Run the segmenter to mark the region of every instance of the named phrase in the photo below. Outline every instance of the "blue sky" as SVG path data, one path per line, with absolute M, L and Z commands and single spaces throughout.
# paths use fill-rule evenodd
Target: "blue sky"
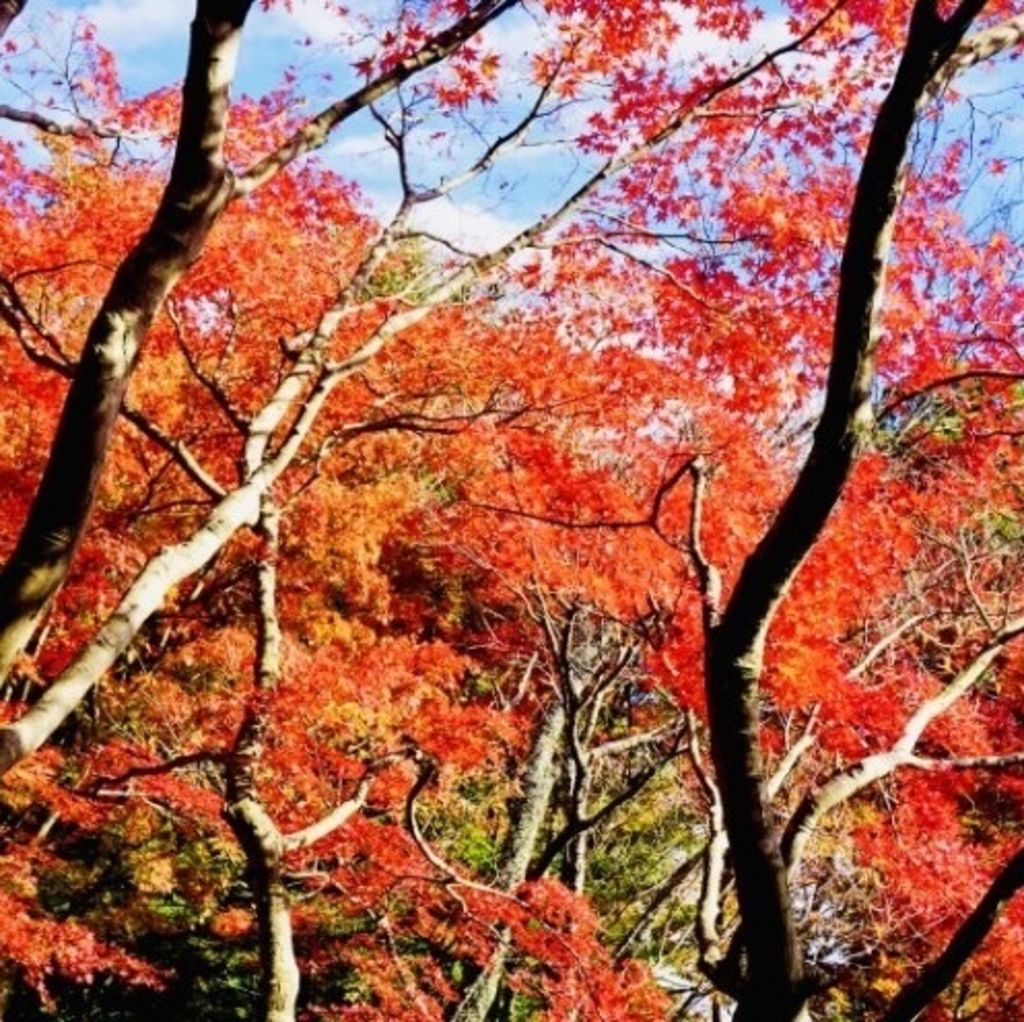
M 294 0 L 292 10 L 254 11 L 247 25 L 235 92 L 261 95 L 279 83 L 286 69 L 293 69 L 310 112 L 358 84 L 353 63 L 373 49 L 370 38 L 353 44 L 348 37 L 362 15 L 382 25 L 397 5 L 391 0 L 347 0 L 350 22 L 328 9 L 327 0 Z M 592 107 L 583 101 L 546 128 L 547 143 L 521 150 L 484 179 L 419 211 L 423 227 L 463 245 L 481 249 L 505 240 L 542 212 L 555 206 L 589 170 L 570 147 L 552 142 L 577 130 Z M 75 17 L 85 17 L 97 26 L 99 40 L 116 54 L 124 88 L 135 94 L 179 80 L 184 67 L 193 0 L 38 0 L 30 5 L 11 36 L 16 40 L 34 34 L 59 55 Z M 396 160 L 384 140 L 381 128 L 367 112 L 349 120 L 325 147 L 321 158 L 360 185 L 376 212 L 384 217 L 398 199 Z M 523 10 L 513 10 L 487 29 L 484 43 L 502 54 L 502 100 L 494 107 L 468 112 L 468 118 L 488 138 L 508 126 L 534 94 L 528 75 L 528 55 L 541 43 L 536 22 Z M 425 185 L 435 184 L 438 174 L 451 174 L 471 160 L 481 145 L 471 130 L 458 130 L 459 145 L 447 147 L 431 135 L 437 122 L 427 122 L 414 134 L 411 152 L 414 179 Z M 691 27 L 683 31 L 672 55 L 681 67 L 705 52 L 718 62 L 774 46 L 788 38 L 786 19 L 777 1 L 765 4 L 767 16 L 744 53 L 723 51 L 720 44 Z M 1001 119 L 1003 136 L 995 148 L 1013 157 L 1024 133 L 1012 107 Z M 999 90 L 1004 75 L 988 73 L 971 80 L 978 97 Z M 0 132 L 25 137 L 26 129 L 0 123 Z M 982 100 L 982 105 L 1008 107 L 1005 97 Z M 12 97 L 0 87 L 0 98 L 24 103 L 23 97 Z
M 322 103 L 346 93 L 358 82 L 352 65 L 372 48 L 372 40 L 353 45 L 345 36 L 349 25 L 320 0 L 295 0 L 292 10 L 254 11 L 247 26 L 235 92 L 259 95 L 278 84 L 286 68 L 294 69 L 311 113 Z M 40 36 L 59 53 L 75 16 L 85 17 L 97 26 L 99 40 L 116 54 L 123 84 L 129 93 L 138 93 L 179 80 L 185 63 L 189 23 L 193 8 L 192 0 L 62 0 L 28 7 L 12 37 Z M 520 150 L 486 178 L 419 211 L 422 225 L 461 244 L 481 249 L 508 238 L 540 213 L 555 206 L 589 170 L 567 146 L 537 144 Z M 321 155 L 329 164 L 358 182 L 378 213 L 385 216 L 398 197 L 397 163 L 373 117 L 364 112 L 343 125 Z M 502 53 L 502 102 L 484 111 L 468 111 L 478 128 L 491 137 L 512 121 L 535 94 L 528 78 L 528 56 L 540 43 L 537 22 L 522 10 L 513 10 L 488 29 L 483 42 Z M 411 150 L 415 179 L 433 185 L 438 173 L 453 173 L 480 151 L 471 131 L 458 133 L 467 143 L 444 153 L 426 124 L 413 138 L 419 141 Z M 547 130 L 548 141 L 572 134 L 586 118 L 588 104 L 584 102 L 564 112 Z M 683 33 L 675 54 L 681 62 L 713 46 L 709 37 L 692 29 Z M 369 12 L 378 24 L 386 22 L 391 5 L 370 0 L 349 0 L 352 21 Z M 775 44 L 786 35 L 781 17 L 768 18 L 754 48 Z M 334 77 L 330 84 L 322 80 L 325 71 Z M 730 55 L 720 50 L 713 55 L 719 59 Z M 25 131 L 0 125 L 0 131 Z
M 371 41 L 353 44 L 346 36 L 347 24 L 319 0 L 296 0 L 292 10 L 253 11 L 246 28 L 234 94 L 261 95 L 280 83 L 286 68 L 297 73 L 298 89 L 312 114 L 324 103 L 347 93 L 358 83 L 353 64 L 372 49 Z M 130 93 L 141 93 L 180 79 L 185 64 L 189 23 L 194 5 L 188 0 L 63 0 L 33 9 L 32 3 L 11 37 L 43 36 L 58 54 L 74 17 L 81 16 L 96 24 L 99 40 L 116 54 L 123 87 Z M 464 244 L 487 245 L 506 238 L 558 198 L 582 169 L 574 163 L 549 151 L 529 150 L 513 158 L 502 172 L 422 211 L 422 224 Z M 395 156 L 386 144 L 379 124 L 366 112 L 342 125 L 320 155 L 333 167 L 358 182 L 378 213 L 385 216 L 399 195 Z M 511 71 L 535 42 L 536 26 L 525 14 L 514 11 L 489 33 L 489 43 L 502 51 Z M 444 160 L 425 130 L 418 133 L 422 143 L 411 151 L 421 184 L 430 184 Z M 519 104 L 512 100 L 489 112 L 491 130 L 500 130 L 497 122 L 513 117 Z M 374 11 L 380 24 L 382 4 L 358 0 L 347 5 L 357 17 L 361 9 Z M 472 148 L 452 154 L 457 160 L 443 167 L 446 173 L 458 169 L 460 159 L 472 159 Z M 512 92 L 529 97 L 528 84 L 521 80 Z M 25 128 L 0 126 L 0 132 L 25 133 Z M 530 173 L 531 166 L 543 164 L 543 173 Z M 328 71 L 333 81 L 323 80 Z

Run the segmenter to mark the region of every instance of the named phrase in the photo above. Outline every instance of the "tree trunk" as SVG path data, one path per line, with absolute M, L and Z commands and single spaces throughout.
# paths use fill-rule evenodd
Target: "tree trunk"
M 556 780 L 555 759 L 559 751 L 565 726 L 565 709 L 557 700 L 549 709 L 547 716 L 540 728 L 527 765 L 523 797 L 517 809 L 497 884 L 502 890 L 511 891 L 524 881 L 549 808 Z M 502 932 L 498 946 L 487 965 L 465 993 L 450 1022 L 485 1022 L 499 994 L 511 949 L 511 943 L 507 930 Z
M 27 0 L 0 0 L 0 39 L 4 36 L 12 23 L 25 7 Z
M 570 734 L 569 741 L 574 743 L 575 753 L 566 757 L 566 782 L 565 807 L 567 819 L 571 824 L 577 825 L 588 816 L 587 808 L 592 785 L 589 756 L 584 747 L 592 735 L 601 700 L 597 699 L 590 716 L 591 726 L 585 727 L 583 741 L 575 740 L 571 730 L 575 727 L 571 714 L 569 724 Z M 560 877 L 564 885 L 575 893 L 582 894 L 585 888 L 589 835 L 588 830 L 580 830 L 564 847 Z
M 878 112 L 858 179 L 839 274 L 839 289 L 825 402 L 808 457 L 775 519 L 744 564 L 720 621 L 707 630 L 705 674 L 712 752 L 733 862 L 741 923 L 738 935 L 745 961 L 735 1022 L 797 1022 L 805 1012 L 809 989 L 793 914 L 786 871 L 767 799 L 760 743 L 760 687 L 764 646 L 773 617 L 799 567 L 817 541 L 843 491 L 859 449 L 873 426 L 871 396 L 892 233 L 905 182 L 905 162 L 911 134 L 932 82 L 955 51 L 985 0 L 965 0 L 948 20 L 941 18 L 934 0 L 917 0 L 912 11 L 907 41 L 892 85 Z
M 268 725 L 268 704 L 280 680 L 282 638 L 276 607 L 279 518 L 273 502 L 266 498 L 262 502 L 258 533 L 265 543 L 265 551 L 257 565 L 256 576 L 258 600 L 255 693 L 238 732 L 227 770 L 227 805 L 225 814 L 247 857 L 248 873 L 256 906 L 260 957 L 260 1022 L 294 1022 L 301 975 L 295 957 L 289 897 L 283 875 L 286 840 L 262 804 L 257 791 L 256 774 L 264 750 Z
M 244 799 L 228 807 L 228 818 L 236 835 L 246 854 L 249 879 L 256 907 L 260 960 L 260 1022 L 295 1022 L 296 1008 L 300 985 L 300 971 L 295 957 L 289 897 L 283 878 L 283 857 L 284 845 L 282 836 L 257 803 Z
M 747 955 L 745 985 L 750 988 L 753 1014 L 745 1013 L 742 1001 L 737 1011 L 736 1022 L 793 1022 L 803 1004 L 803 960 L 792 911 L 785 867 L 764 793 L 764 770 L 760 744 L 760 711 L 758 693 L 760 666 L 737 654 L 726 641 L 729 634 L 714 630 L 709 637 L 706 669 L 712 756 L 741 909 Z
M 500 936 L 498 945 L 484 969 L 468 989 L 453 1016 L 451 1022 L 485 1022 L 500 992 L 511 947 L 510 938 L 507 931 L 503 931 Z
M 48 462 L 14 552 L 0 574 L 0 682 L 29 641 L 45 609 L 60 588 L 89 521 L 111 437 L 140 348 L 168 293 L 200 254 L 211 229 L 231 200 L 250 193 L 298 157 L 320 146 L 340 122 L 392 91 L 414 74 L 441 61 L 514 4 L 517 0 L 484 0 L 386 72 L 330 106 L 247 171 L 235 177 L 227 172 L 224 157 L 228 103 L 244 22 L 254 0 L 198 0 L 182 96 L 182 112 L 172 173 L 151 225 L 119 267 L 90 330 L 64 406 Z M 26 1 L 0 0 L 0 36 Z
M 208 233 L 231 196 L 231 184 L 222 156 L 229 100 L 243 24 L 253 0 L 198 0 L 183 91 L 182 116 L 170 178 L 152 223 L 119 266 L 87 336 L 86 343 L 64 405 L 49 458 L 16 547 L 0 575 L 0 678 L 6 677 L 15 658 L 25 648 L 49 602 L 61 587 L 94 505 L 103 465 L 138 352 L 169 291 L 200 253 Z

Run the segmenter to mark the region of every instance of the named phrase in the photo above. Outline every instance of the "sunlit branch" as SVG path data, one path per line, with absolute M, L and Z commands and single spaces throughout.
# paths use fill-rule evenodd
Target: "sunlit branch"
M 923 702 L 908 720 L 896 742 L 886 751 L 869 756 L 837 772 L 821 787 L 805 797 L 789 821 L 782 842 L 783 854 L 789 875 L 793 876 L 798 868 L 810 838 L 827 815 L 866 788 L 906 766 L 926 769 L 971 768 L 1013 766 L 1020 761 L 1017 755 L 944 761 L 917 756 L 916 748 L 927 727 L 975 687 L 1008 644 L 1024 632 L 1024 620 L 1018 619 L 1005 627 L 984 647 L 959 674 L 936 694 Z
M 372 105 L 417 73 L 440 62 L 492 21 L 515 6 L 519 0 L 483 0 L 450 27 L 436 34 L 413 53 L 398 62 L 391 68 L 346 97 L 328 106 L 294 133 L 281 145 L 235 177 L 234 196 L 244 196 L 265 184 L 296 159 L 322 146 L 336 127 L 356 112 Z
M 909 617 L 884 635 L 875 643 L 869 649 L 853 668 L 847 672 L 847 678 L 854 679 L 863 676 L 879 658 L 902 638 L 904 634 L 928 617 L 924 614 L 916 614 Z

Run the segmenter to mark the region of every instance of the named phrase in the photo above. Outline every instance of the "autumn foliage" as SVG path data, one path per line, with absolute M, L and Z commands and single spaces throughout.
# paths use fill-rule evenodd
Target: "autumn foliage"
M 0 783 L 0 1014 L 9 1019 L 285 1019 L 624 1022 L 713 1019 L 1013 1022 L 1024 1014 L 1024 708 L 1024 372 L 1017 52 L 1024 14 L 1014 2 L 684 0 L 323 4 L 342 28 L 329 53 L 338 71 L 312 83 L 299 65 L 261 93 L 198 97 L 175 80 L 142 95 L 125 89 L 117 58 L 89 23 L 26 7 L 4 37 L 3 70 L 19 102 L 0 106 L 0 555 L 21 558 L 41 476 L 59 462 L 66 394 L 91 357 L 125 257 L 155 260 L 167 286 L 127 328 L 115 430 L 91 446 L 99 488 L 82 498 L 82 534 L 57 536 L 52 592 L 33 606 L 1 691 L 5 775 Z M 190 103 L 214 112 L 222 98 L 228 125 L 205 123 L 209 175 L 193 186 L 188 258 L 148 245 L 187 153 Z M 393 155 L 394 212 L 374 203 L 330 149 L 351 116 Z M 509 214 L 504 235 L 468 240 L 436 227 L 468 192 Z M 199 1 L 198 17 L 242 33 L 292 4 Z M 69 56 L 55 68 L 51 35 L 61 33 Z M 790 944 L 769 962 L 775 925 Z M 33 722 L 75 691 L 37 732 Z

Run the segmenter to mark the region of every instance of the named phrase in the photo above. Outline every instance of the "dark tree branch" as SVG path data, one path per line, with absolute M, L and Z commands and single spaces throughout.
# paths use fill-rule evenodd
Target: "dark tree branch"
M 914 1022 L 935 999 L 939 997 L 954 980 L 961 969 L 991 931 L 1005 906 L 1024 885 L 1024 848 L 1021 848 L 1010 860 L 996 877 L 977 905 L 961 924 L 943 951 L 928 965 L 916 979 L 901 991 L 880 1022 Z
M 101 472 L 138 352 L 167 294 L 198 256 L 208 234 L 230 197 L 231 187 L 223 156 L 229 98 L 243 26 L 252 0 L 198 0 L 182 94 L 182 111 L 171 175 L 150 226 L 120 264 L 92 325 L 65 402 L 47 464 L 13 554 L 0 573 L 0 676 L 4 676 L 32 634 L 43 611 L 62 584 L 77 546 L 81 541 L 96 498 Z
M 0 319 L 10 328 L 27 358 L 35 364 L 52 371 L 66 379 L 74 379 L 75 363 L 68 358 L 57 338 L 43 328 L 29 312 L 10 280 L 0 277 L 0 289 L 7 294 L 0 295 Z M 226 492 L 209 472 L 204 468 L 195 454 L 185 442 L 172 436 L 127 399 L 122 406 L 121 415 L 144 436 L 167 453 L 178 465 L 208 496 L 218 499 L 225 497 Z M 27 335 L 26 326 L 46 343 L 48 350 L 44 350 L 32 342 Z
M 0 0 L 0 38 L 2 38 L 8 30 L 13 22 L 26 6 L 27 0 Z
M 871 401 L 887 264 L 897 209 L 904 189 L 906 157 L 917 116 L 936 75 L 958 47 L 980 0 L 963 5 L 949 25 L 939 18 L 933 0 L 918 0 L 912 12 L 907 41 L 892 85 L 876 117 L 856 188 L 840 270 L 832 352 L 824 404 L 808 459 L 770 528 L 745 562 L 719 624 L 710 632 L 705 661 L 712 751 L 732 853 L 746 955 L 745 993 L 740 999 L 736 1022 L 791 1022 L 802 1013 L 809 991 L 802 950 L 797 936 L 785 868 L 765 794 L 760 735 L 759 690 L 765 639 L 777 606 L 804 558 L 812 548 L 839 498 L 861 445 L 870 435 L 873 424 Z
M 118 139 L 124 137 L 123 133 L 113 128 L 107 128 L 83 118 L 76 123 L 67 123 L 55 120 L 37 111 L 20 109 L 4 104 L 0 104 L 0 119 L 31 126 L 50 135 L 88 138 Z
M 1024 381 L 1024 372 L 1009 370 L 987 369 L 975 369 L 952 374 L 929 382 L 914 390 L 899 395 L 891 399 L 878 413 L 878 420 L 884 420 L 909 403 L 938 390 L 954 387 L 962 383 L 980 380 L 994 380 L 1012 383 Z
M 317 149 L 325 143 L 332 130 L 354 113 L 370 106 L 417 73 L 440 62 L 492 21 L 516 5 L 520 0 L 482 0 L 453 25 L 437 34 L 421 47 L 383 74 L 346 97 L 330 105 L 305 124 L 280 146 L 237 176 L 235 183 L 235 196 L 248 194 L 267 182 L 297 158 Z
M 706 849 L 702 846 L 684 860 L 655 888 L 650 900 L 634 924 L 619 942 L 615 949 L 614 956 L 617 961 L 626 957 L 632 944 L 640 937 L 661 908 L 690 878 L 705 859 Z
M 228 752 L 224 750 L 200 750 L 195 752 L 183 754 L 160 762 L 140 765 L 128 768 L 117 775 L 106 775 L 95 777 L 86 785 L 76 790 L 77 794 L 102 796 L 106 789 L 120 787 L 137 778 L 160 776 L 188 767 L 206 763 L 222 765 L 228 760 Z
M 536 879 L 544 875 L 561 852 L 573 839 L 597 826 L 634 797 L 652 780 L 663 767 L 682 753 L 679 742 L 683 732 L 679 732 L 668 751 L 659 759 L 642 768 L 626 780 L 622 789 L 590 815 L 569 822 L 550 840 L 535 863 L 529 868 L 527 879 Z

